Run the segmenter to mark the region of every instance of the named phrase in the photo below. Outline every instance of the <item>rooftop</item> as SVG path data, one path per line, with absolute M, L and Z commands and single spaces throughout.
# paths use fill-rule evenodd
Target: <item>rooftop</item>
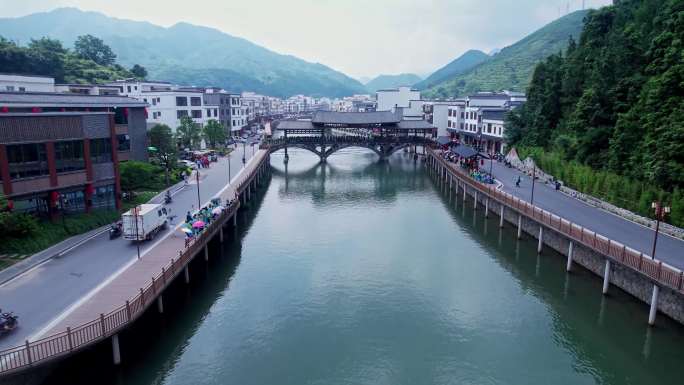
M 126 97 L 114 95 L 91 95 L 60 93 L 28 92 L 0 92 L 0 106 L 24 107 L 47 107 L 51 106 L 62 107 L 74 107 L 78 106 L 87 107 L 145 107 L 147 104 L 138 100 Z
M 312 124 L 339 124 L 356 125 L 379 124 L 395 124 L 400 122 L 401 118 L 390 111 L 366 112 L 347 112 L 325 111 L 316 111 L 312 119 Z

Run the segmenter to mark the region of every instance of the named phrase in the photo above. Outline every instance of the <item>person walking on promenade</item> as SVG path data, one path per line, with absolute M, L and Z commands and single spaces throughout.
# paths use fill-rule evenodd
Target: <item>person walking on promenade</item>
M 518 175 L 516 182 L 516 187 L 520 187 L 521 179 L 520 175 L 519 177 Z

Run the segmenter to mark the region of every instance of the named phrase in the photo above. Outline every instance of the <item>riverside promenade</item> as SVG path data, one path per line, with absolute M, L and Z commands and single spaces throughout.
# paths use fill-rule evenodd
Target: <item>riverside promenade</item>
M 188 263 L 196 256 L 203 253 L 205 259 L 209 259 L 207 243 L 217 236 L 223 243 L 223 229 L 231 218 L 236 226 L 236 211 L 251 198 L 252 193 L 265 177 L 268 170 L 269 151 L 259 150 L 248 165 L 227 185 L 212 198 L 220 198 L 224 210 L 203 232 L 190 243 L 186 243 L 183 233 L 179 231 L 180 223 L 166 236 L 156 241 L 140 258 L 134 260 L 117 273 L 106 280 L 96 290 L 80 300 L 49 325 L 38 339 L 0 352 L 0 375 L 13 373 L 70 355 L 86 347 L 111 339 L 114 363 L 121 362 L 118 335 L 119 331 L 131 325 L 149 307 L 156 303 L 158 311 L 163 312 L 163 290 L 178 276 L 183 274 L 187 283 L 189 279 Z M 202 205 L 209 204 L 210 199 Z
M 499 216 L 499 226 L 504 228 L 504 222 L 509 222 L 517 228 L 517 238 L 521 239 L 523 232 L 537 239 L 537 250 L 540 255 L 546 246 L 567 257 L 566 271 L 571 272 L 574 264 L 578 264 L 590 271 L 603 278 L 602 294 L 607 295 L 612 284 L 650 305 L 648 325 L 654 325 L 658 310 L 684 325 L 684 271 L 621 242 L 623 240 L 628 241 L 624 235 L 615 239 L 595 231 L 590 225 L 584 226 L 557 214 L 539 207 L 510 193 L 501 190 L 490 184 L 484 184 L 477 181 L 464 169 L 457 164 L 444 159 L 442 151 L 428 149 L 427 160 L 428 169 L 437 177 L 441 188 L 450 194 L 455 191 L 457 197 L 462 191 L 462 201 L 466 201 L 468 195 L 472 196 L 475 211 L 482 204 L 485 218 L 491 213 Z M 644 233 L 649 230 L 642 227 Z

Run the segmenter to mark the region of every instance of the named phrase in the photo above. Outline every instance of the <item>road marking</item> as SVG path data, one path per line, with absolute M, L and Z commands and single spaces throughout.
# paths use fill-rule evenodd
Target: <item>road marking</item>
M 28 337 L 28 341 L 40 338 L 64 319 L 80 306 L 91 298 L 104 287 L 110 283 L 126 270 L 139 260 L 134 256 L 132 259 L 119 269 L 116 272 L 70 306 L 65 310 L 46 324 L 37 332 Z M 152 245 L 143 251 L 141 258 L 160 243 L 173 234 L 182 225 L 182 221 L 172 231 L 168 231 L 162 238 L 158 240 Z M 204 205 L 208 204 L 213 199 L 222 194 L 233 185 L 233 181 L 239 177 L 247 167 L 244 167 L 234 176 L 230 183 L 225 185 L 218 193 L 212 196 Z

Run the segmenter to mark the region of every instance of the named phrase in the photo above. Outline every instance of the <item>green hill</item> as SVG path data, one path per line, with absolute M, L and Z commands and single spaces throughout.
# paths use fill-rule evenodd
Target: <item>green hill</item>
M 490 59 L 491 57 L 483 52 L 478 50 L 469 50 L 443 67 L 437 70 L 424 80 L 415 84 L 414 87 L 421 89 L 426 89 L 436 85 L 454 76 L 462 74 L 472 68 Z
M 653 215 L 651 201 L 660 200 L 671 206 L 670 220 L 679 226 L 684 225 L 684 74 L 684 3 L 680 0 L 642 0 L 638 1 L 616 1 L 614 5 L 590 12 L 578 43 L 571 41 L 565 53 L 552 55 L 536 66 L 528 93 L 528 102 L 510 115 L 506 131 L 508 142 L 513 145 L 536 148 L 541 167 L 566 181 L 573 187 L 644 215 Z
M 403 74 L 391 75 L 380 75 L 371 80 L 365 85 L 369 93 L 375 93 L 377 90 L 395 88 L 401 86 L 411 86 L 418 82 L 422 79 L 417 75 L 409 73 L 401 73 Z
M 111 18 L 97 12 L 84 12 L 74 8 L 62 8 L 45 13 L 37 13 L 18 18 L 0 18 L 0 35 L 24 45 L 32 38 L 48 37 L 60 40 L 70 48 L 78 35 L 90 34 L 100 38 L 111 47 L 121 64 L 127 67 L 137 64 L 144 66 L 149 72 L 148 78 L 201 86 L 218 86 L 234 91 L 250 90 L 275 96 L 289 96 L 294 94 L 342 96 L 365 92 L 365 87 L 357 81 L 322 64 L 308 62 L 290 55 L 279 54 L 240 38 L 235 37 L 214 29 L 182 23 L 165 28 L 148 23 Z
M 583 19 L 588 11 L 576 11 L 550 23 L 509 47 L 504 48 L 492 58 L 472 68 L 466 72 L 452 77 L 427 89 L 423 94 L 428 97 L 441 98 L 462 96 L 479 91 L 501 90 L 505 89 L 524 92 L 528 85 L 535 65 L 549 55 L 565 49 L 570 36 L 577 38 L 583 26 Z

